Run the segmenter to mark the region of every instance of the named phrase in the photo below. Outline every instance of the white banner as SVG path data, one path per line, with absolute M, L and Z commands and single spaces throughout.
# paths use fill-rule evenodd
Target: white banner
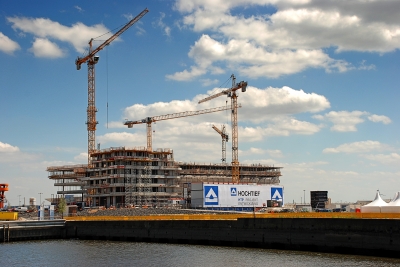
M 260 207 L 267 206 L 267 200 L 275 200 L 283 203 L 283 186 L 275 185 L 237 185 L 203 184 L 203 203 L 204 207 Z

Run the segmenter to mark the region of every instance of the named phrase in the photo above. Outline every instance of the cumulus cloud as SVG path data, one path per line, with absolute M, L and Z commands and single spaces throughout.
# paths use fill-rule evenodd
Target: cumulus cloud
M 122 132 L 120 133 L 108 133 L 102 136 L 98 136 L 97 140 L 102 143 L 108 143 L 112 142 L 123 143 L 132 142 L 138 139 L 139 139 L 142 141 L 144 140 L 144 136 L 142 137 L 141 135 L 129 133 L 127 132 Z
M 20 48 L 19 44 L 3 34 L 4 33 L 0 32 L 0 51 L 5 52 L 3 53 L 11 54 L 17 50 L 21 49 Z
M 200 38 L 191 48 L 188 55 L 195 61 L 196 65 L 187 70 L 166 76 L 168 79 L 177 80 L 190 80 L 206 73 L 213 73 L 214 68 L 213 64 L 218 63 L 235 66 L 240 74 L 252 78 L 263 77 L 276 78 L 282 75 L 287 75 L 297 73 L 309 68 L 323 68 L 330 72 L 334 69 L 341 72 L 346 71 L 350 66 L 345 62 L 332 59 L 321 50 L 313 50 L 299 49 L 294 51 L 290 50 L 276 50 L 270 51 L 264 47 L 255 45 L 246 40 L 231 40 L 226 43 L 220 42 L 204 34 Z
M 398 164 L 398 163 L 400 160 L 400 155 L 397 153 L 392 153 L 388 154 L 377 154 L 375 155 L 371 154 L 367 155 L 363 155 L 363 157 L 372 161 L 374 161 L 378 162 L 382 164 Z
M 102 143 L 113 143 L 131 146 L 143 146 L 146 142 L 146 123 L 141 122 L 148 117 L 156 117 L 157 122 L 151 124 L 154 143 L 161 142 L 163 146 L 183 149 L 183 145 L 188 143 L 201 145 L 206 140 L 219 148 L 221 139 L 212 128 L 212 125 L 218 125 L 227 123 L 226 130 L 230 135 L 232 131 L 230 123 L 230 103 L 224 97 L 198 104 L 199 100 L 205 97 L 205 95 L 197 95 L 191 100 L 174 100 L 170 102 L 158 102 L 146 105 L 142 104 L 135 104 L 125 109 L 123 117 L 126 120 L 139 121 L 138 125 L 134 125 L 132 130 L 123 125 L 123 121 L 109 123 L 109 128 L 126 128 L 123 133 L 109 133 L 97 138 Z M 238 111 L 238 120 L 246 122 L 247 126 L 239 126 L 239 134 L 241 142 L 254 142 L 273 136 L 310 135 L 319 132 L 322 126 L 303 120 L 296 119 L 294 115 L 302 113 L 315 113 L 330 107 L 329 101 L 323 96 L 313 93 L 308 93 L 301 90 L 296 90 L 288 87 L 259 89 L 254 87 L 249 87 L 245 93 L 240 93 L 239 101 L 243 105 Z M 274 151 L 252 148 L 251 150 L 243 153 L 259 154 L 264 153 L 276 158 L 283 154 L 279 151 Z M 194 116 L 186 116 L 194 113 L 189 111 L 208 110 L 215 107 L 223 107 L 222 111 Z M 207 93 L 221 92 L 222 88 L 215 88 Z
M 332 131 L 341 132 L 348 132 L 357 131 L 356 125 L 361 123 L 364 122 L 363 116 L 367 114 L 366 112 L 356 111 L 349 112 L 347 111 L 343 111 L 335 112 L 337 111 L 332 111 L 324 115 L 317 115 L 313 117 L 320 120 L 327 120 L 333 123 L 334 124 L 331 128 Z
M 375 115 L 368 116 L 368 119 L 373 122 L 382 122 L 384 124 L 389 124 L 391 123 L 391 119 L 386 116 L 381 115 L 377 115 L 373 114 Z
M 267 128 L 263 129 L 263 136 L 288 136 L 294 134 L 307 135 L 311 135 L 317 133 L 321 128 L 321 126 L 305 121 L 300 121 L 294 118 L 288 117 L 282 117 L 278 119 L 273 124 L 269 124 Z
M 58 45 L 44 38 L 36 38 L 30 50 L 35 56 L 35 57 L 50 58 L 59 58 L 64 56 L 64 52 L 58 46 Z
M 367 112 L 363 111 L 351 111 L 353 112 L 345 111 L 332 111 L 324 115 L 314 115 L 313 118 L 320 120 L 330 121 L 334 125 L 331 127 L 331 131 L 342 132 L 353 132 L 357 131 L 357 124 L 363 123 L 366 120 L 363 118 L 368 116 L 369 120 L 373 122 L 381 122 L 385 124 L 391 123 L 390 118 L 382 115 L 374 115 L 376 114 L 371 115 Z
M 20 165 L 22 161 L 23 163 L 21 167 L 22 168 L 30 168 L 29 164 L 32 164 L 42 157 L 42 155 L 38 154 L 34 154 L 23 152 L 21 151 L 19 147 L 10 145 L 11 144 L 0 142 L 0 163 L 9 163 L 17 165 Z
M 281 88 L 268 87 L 264 89 L 249 86 L 246 92 L 239 95 L 238 102 L 243 105 L 239 110 L 238 121 L 250 121 L 254 123 L 259 123 L 265 121 L 274 121 L 279 116 L 292 115 L 302 113 L 313 113 L 322 111 L 330 107 L 330 103 L 324 96 L 313 93 L 308 93 L 301 90 L 296 90 L 286 86 Z M 124 112 L 124 119 L 133 120 L 140 120 L 150 116 L 156 116 L 181 112 L 207 109 L 215 107 L 219 107 L 230 106 L 230 99 L 225 97 L 219 97 L 203 103 L 199 105 L 198 101 L 208 96 L 222 91 L 224 89 L 216 88 L 207 92 L 207 95 L 197 95 L 191 100 L 174 100 L 170 102 L 158 102 L 147 105 L 140 104 L 136 104 L 126 108 Z M 215 121 L 226 121 L 226 112 L 217 112 L 212 114 L 208 117 Z M 198 119 L 199 115 L 189 119 L 192 121 L 204 120 L 202 117 Z M 296 124 L 295 120 L 289 120 L 285 121 L 290 125 Z M 315 127 L 310 124 L 305 128 L 310 127 L 311 131 L 315 131 Z M 111 123 L 108 125 L 118 125 L 120 128 L 121 122 L 116 123 Z
M 323 150 L 323 153 L 365 153 L 373 151 L 377 151 L 388 150 L 389 146 L 385 144 L 383 144 L 378 141 L 366 140 L 368 141 L 363 141 L 343 144 L 335 148 L 327 148 Z
M 88 39 L 103 35 L 103 39 L 111 36 L 108 29 L 103 25 L 99 24 L 91 26 L 87 26 L 80 22 L 76 23 L 69 27 L 65 26 L 46 18 L 38 18 L 16 17 L 7 17 L 8 22 L 12 23 L 12 28 L 23 32 L 33 34 L 35 37 L 45 39 L 53 39 L 71 44 L 77 52 L 84 53 L 88 46 Z M 102 35 L 106 32 L 108 34 Z
M 18 147 L 10 145 L 11 144 L 5 143 L 0 142 L 0 153 L 5 152 L 18 152 L 21 150 Z
M 201 79 L 200 81 L 202 84 L 202 86 L 209 86 L 218 84 L 219 80 L 215 79 L 211 80 L 212 79 Z
M 400 8 L 400 2 L 392 1 L 343 1 L 339 3 L 333 0 L 322 1 L 310 0 L 305 1 L 275 0 L 210 1 L 184 0 L 177 0 L 174 7 L 183 15 L 181 22 L 183 28 L 188 28 L 200 33 L 207 32 L 211 34 L 203 34 L 194 44 L 187 55 L 195 61 L 193 65 L 186 69 L 166 76 L 169 80 L 188 80 L 193 79 L 206 73 L 210 73 L 216 63 L 224 65 L 225 69 L 234 68 L 239 69 L 243 75 L 250 77 L 267 77 L 274 78 L 303 71 L 309 68 L 321 68 L 329 72 L 335 71 L 342 72 L 353 70 L 370 70 L 375 69 L 375 65 L 367 65 L 364 60 L 357 68 L 354 63 L 347 62 L 339 58 L 333 58 L 326 52 L 326 48 L 334 48 L 337 53 L 335 57 L 340 57 L 340 51 L 351 51 L 384 53 L 394 51 L 400 47 L 400 21 L 395 11 Z M 259 12 L 247 14 L 245 9 L 272 6 L 277 10 L 273 13 L 263 14 Z M 383 16 L 378 14 L 393 14 Z
M 77 162 L 86 162 L 88 159 L 88 154 L 87 152 L 83 152 L 78 155 L 74 157 L 74 160 Z M 49 166 L 51 166 L 50 164 Z

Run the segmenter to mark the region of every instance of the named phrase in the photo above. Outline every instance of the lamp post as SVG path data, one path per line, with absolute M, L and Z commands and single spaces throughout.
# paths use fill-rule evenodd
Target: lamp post
M 41 206 L 41 195 L 44 193 L 38 193 L 40 196 L 40 201 L 39 206 Z
M 21 206 L 20 201 L 20 196 L 22 195 L 18 195 L 19 199 L 19 206 Z
M 304 205 L 306 203 L 305 198 L 305 190 L 303 190 L 304 194 Z

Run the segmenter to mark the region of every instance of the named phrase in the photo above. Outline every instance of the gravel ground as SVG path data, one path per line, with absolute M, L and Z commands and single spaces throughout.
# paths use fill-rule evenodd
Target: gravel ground
M 228 214 L 234 214 L 239 212 L 227 211 L 212 211 L 202 210 L 188 209 L 154 208 L 122 208 L 118 209 L 86 209 L 77 212 L 77 216 L 135 216 L 158 215 L 175 215 L 184 214 L 188 215 L 195 214 L 219 214 L 223 213 Z M 32 212 L 26 213 L 21 211 L 18 216 L 20 220 L 34 220 L 38 218 L 38 212 Z M 49 218 L 49 212 L 46 210 L 44 215 L 45 219 Z M 55 214 L 55 218 L 60 217 L 58 214 Z
M 196 210 L 192 209 L 176 209 L 154 208 L 122 208 L 120 209 L 93 210 L 86 210 L 78 212 L 77 216 L 134 216 L 157 215 L 162 215 L 191 214 L 217 214 L 216 211 Z M 236 213 L 234 212 L 223 212 L 226 213 Z

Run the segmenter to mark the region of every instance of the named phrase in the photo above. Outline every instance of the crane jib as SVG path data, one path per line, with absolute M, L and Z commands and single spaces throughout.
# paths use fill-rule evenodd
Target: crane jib
M 78 57 L 76 61 L 75 62 L 77 66 L 77 69 L 80 70 L 80 65 L 86 62 L 91 58 L 98 52 L 103 49 L 103 48 L 109 44 L 125 31 L 140 19 L 147 13 L 149 12 L 149 11 L 146 7 L 141 13 L 131 20 L 126 24 L 118 31 L 103 43 L 91 52 L 91 44 L 93 39 L 89 42 L 90 48 L 89 52 L 90 51 L 88 55 L 82 58 Z

